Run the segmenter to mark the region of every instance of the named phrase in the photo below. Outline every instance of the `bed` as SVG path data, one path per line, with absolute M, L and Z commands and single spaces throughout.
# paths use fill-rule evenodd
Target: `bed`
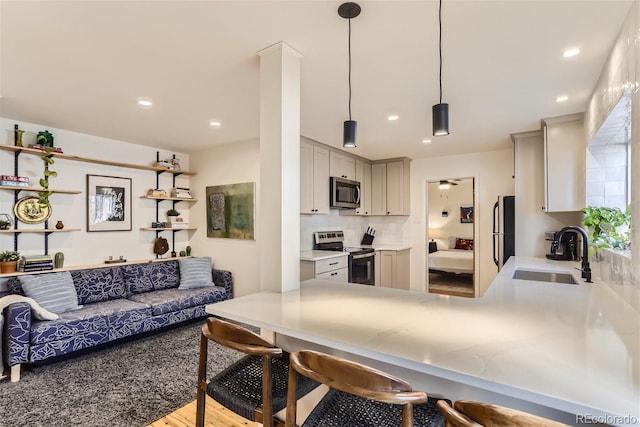
M 474 270 L 473 251 L 473 239 L 454 238 L 456 243 L 452 245 L 454 249 L 450 249 L 438 250 L 436 244 L 430 245 L 428 257 L 428 265 L 429 271 L 436 271 L 460 274 L 473 274 Z

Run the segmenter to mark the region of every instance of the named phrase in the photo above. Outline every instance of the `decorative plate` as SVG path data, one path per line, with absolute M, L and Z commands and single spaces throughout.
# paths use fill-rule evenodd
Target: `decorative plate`
M 14 206 L 14 213 L 18 220 L 24 223 L 31 224 L 37 224 L 48 220 L 52 213 L 51 206 L 49 205 L 43 207 L 38 203 L 39 199 L 38 197 L 29 196 L 19 199 Z

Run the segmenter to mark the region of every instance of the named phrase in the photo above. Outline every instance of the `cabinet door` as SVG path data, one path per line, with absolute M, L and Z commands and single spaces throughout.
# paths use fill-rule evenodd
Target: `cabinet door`
M 330 175 L 352 180 L 356 180 L 355 175 L 355 159 L 353 158 L 331 150 L 330 157 Z
M 380 287 L 393 288 L 394 286 L 394 275 L 396 260 L 396 251 L 380 251 Z
M 371 168 L 372 172 L 371 183 L 371 215 L 387 215 L 387 198 L 386 185 L 387 181 L 386 174 L 386 164 L 381 163 L 379 164 L 373 164 Z
M 363 178 L 361 182 L 361 207 L 362 215 L 366 216 L 371 215 L 371 189 L 372 169 L 372 165 L 364 162 L 363 167 Z
M 394 288 L 399 289 L 410 290 L 410 250 L 406 249 L 408 250 L 396 251 L 396 259 L 394 267 Z
M 585 207 L 585 154 L 586 146 L 582 119 L 562 121 L 567 117 L 547 119 L 543 129 L 544 135 L 545 181 L 545 212 L 556 212 L 579 211 Z
M 319 274 L 315 276 L 316 279 L 334 281 L 334 282 L 347 283 L 348 281 L 348 268 L 344 268 Z
M 329 214 L 329 150 L 320 147 L 314 146 L 314 152 L 313 171 L 314 179 L 313 192 L 315 213 L 320 214 Z
M 404 215 L 404 169 L 403 164 L 400 160 L 399 162 L 390 162 L 386 164 L 386 191 L 387 215 Z
M 300 170 L 301 174 L 300 181 L 300 212 L 303 214 L 313 213 L 314 205 L 314 146 L 305 142 L 301 142 L 300 147 Z

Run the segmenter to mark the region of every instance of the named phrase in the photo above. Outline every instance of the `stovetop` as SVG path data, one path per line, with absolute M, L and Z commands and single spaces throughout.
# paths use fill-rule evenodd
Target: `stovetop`
M 375 252 L 374 248 L 350 247 L 344 247 L 344 233 L 341 231 L 325 231 L 323 232 L 314 232 L 314 250 L 342 251 L 347 252 L 351 255 L 357 255 Z

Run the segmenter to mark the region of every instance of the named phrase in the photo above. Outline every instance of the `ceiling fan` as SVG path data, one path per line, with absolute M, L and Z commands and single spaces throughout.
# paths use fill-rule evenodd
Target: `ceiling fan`
M 457 179 L 455 180 L 440 180 L 439 182 L 439 186 L 438 188 L 442 190 L 449 189 L 451 185 L 459 185 L 454 181 L 460 181 Z

